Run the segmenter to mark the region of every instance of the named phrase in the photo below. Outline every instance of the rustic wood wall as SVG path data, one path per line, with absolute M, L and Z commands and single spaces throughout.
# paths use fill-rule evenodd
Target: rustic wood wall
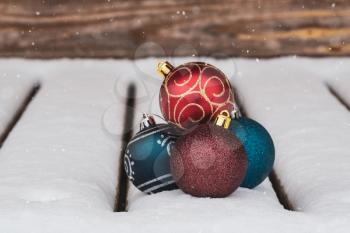
M 265 57 L 295 54 L 311 56 L 350 55 L 350 0 L 246 0 L 124 0 L 1 0 L 0 5 L 0 57 L 9 57 L 15 56 L 24 57 L 46 58 L 67 57 L 125 57 L 132 58 L 152 55 L 157 56 L 163 56 L 163 50 L 151 43 L 142 44 L 146 42 L 153 42 L 166 50 L 167 55 L 190 55 L 194 53 L 199 55 Z

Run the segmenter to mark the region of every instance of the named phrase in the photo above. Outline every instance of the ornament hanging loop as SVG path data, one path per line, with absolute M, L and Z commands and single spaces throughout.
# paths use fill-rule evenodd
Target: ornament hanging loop
M 221 111 L 219 115 L 217 117 L 215 121 L 215 125 L 223 127 L 226 129 L 228 129 L 230 125 L 231 120 L 230 113 L 226 110 L 222 110 L 224 111 Z
M 165 78 L 174 68 L 173 64 L 172 66 L 168 61 L 161 61 L 163 62 L 159 62 L 157 66 L 157 70 L 159 74 Z

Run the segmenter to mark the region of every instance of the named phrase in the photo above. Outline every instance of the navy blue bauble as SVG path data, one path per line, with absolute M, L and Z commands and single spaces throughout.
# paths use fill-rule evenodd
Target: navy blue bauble
M 130 141 L 127 146 L 124 158 L 124 165 L 126 173 L 133 184 L 141 191 L 149 194 L 167 190 L 177 189 L 177 187 L 170 172 L 169 156 L 172 144 L 174 143 L 178 136 L 175 130 L 170 125 L 164 124 L 155 124 L 154 119 L 148 115 L 144 115 L 143 122 L 147 122 L 146 126 L 144 123 L 140 130 Z
M 257 186 L 262 183 L 272 170 L 275 157 L 275 151 L 273 141 L 270 135 L 266 129 L 262 125 L 255 121 L 251 119 L 243 117 L 239 117 L 241 118 L 232 119 L 229 129 L 232 132 L 238 137 L 244 147 L 248 160 L 248 167 L 246 175 L 241 187 L 252 188 Z

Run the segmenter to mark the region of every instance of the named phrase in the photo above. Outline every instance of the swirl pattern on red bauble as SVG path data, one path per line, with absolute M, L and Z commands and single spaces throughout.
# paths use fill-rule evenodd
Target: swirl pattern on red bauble
M 160 108 L 164 117 L 168 122 L 177 126 L 183 129 L 189 129 L 201 123 L 205 123 L 214 119 L 223 110 L 227 110 L 230 112 L 233 108 L 233 104 L 234 100 L 231 86 L 229 81 L 221 71 L 215 67 L 209 64 L 201 62 L 191 62 L 180 66 L 171 71 L 165 78 L 160 90 Z

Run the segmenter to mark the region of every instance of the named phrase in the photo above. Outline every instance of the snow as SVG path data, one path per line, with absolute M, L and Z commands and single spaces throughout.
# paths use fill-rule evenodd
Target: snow
M 277 66 L 280 64 L 281 69 L 290 70 L 297 69 L 301 70 L 306 71 L 318 78 L 335 90 L 345 100 L 350 104 L 350 91 L 349 93 L 350 85 L 350 59 L 333 58 L 321 59 L 313 59 L 301 58 L 293 59 L 287 58 L 289 59 L 283 58 L 285 59 L 275 59 L 273 62 L 273 66 Z
M 131 60 L 63 60 L 41 61 L 10 59 L 0 60 L 0 73 L 20 72 L 23 80 L 17 85 L 31 87 L 34 76 L 41 84 L 41 89 L 0 150 L 0 232 L 16 233 L 23 232 L 85 232 L 185 232 L 348 232 L 350 208 L 350 162 L 347 142 L 350 138 L 350 113 L 328 91 L 326 84 L 331 86 L 347 98 L 349 88 L 347 75 L 350 59 L 345 58 L 329 59 L 312 59 L 291 57 L 267 60 L 257 60 L 233 59 L 219 60 L 199 58 L 219 67 L 230 77 L 249 115 L 263 124 L 271 133 L 276 144 L 276 171 L 293 205 L 299 211 L 287 211 L 280 205 L 268 180 L 254 190 L 241 188 L 226 199 L 204 199 L 191 197 L 178 190 L 151 195 L 143 195 L 133 187 L 128 194 L 128 213 L 112 213 L 117 186 L 124 115 L 128 84 L 134 82 L 137 88 L 134 130 L 142 112 L 159 113 L 158 92 L 161 80 L 154 70 L 157 59 Z M 0 110 L 7 114 L 7 118 L 0 118 L 0 123 L 10 119 L 21 101 L 8 102 L 0 98 Z M 0 97 L 14 81 L 4 84 L 0 78 Z M 24 95 L 28 88 L 17 87 L 16 96 Z M 178 64 L 195 58 L 171 59 L 173 63 Z

